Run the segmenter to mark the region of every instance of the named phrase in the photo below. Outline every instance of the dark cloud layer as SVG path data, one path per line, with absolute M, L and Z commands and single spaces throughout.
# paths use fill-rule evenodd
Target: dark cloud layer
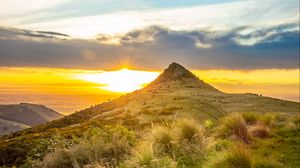
M 13 29 L 9 28 L 0 28 L 0 66 L 34 66 L 57 67 L 78 68 L 109 69 L 126 62 L 138 68 L 149 69 L 160 69 L 166 66 L 171 62 L 178 62 L 190 68 L 197 69 L 219 68 L 226 69 L 245 69 L 268 68 L 299 68 L 299 31 L 298 24 L 287 24 L 259 30 L 251 31 L 249 27 L 240 27 L 230 31 L 224 32 L 192 31 L 174 31 L 164 27 L 154 26 L 132 31 L 120 37 L 111 37 L 103 35 L 99 35 L 96 40 L 82 40 L 69 38 L 69 36 L 62 33 Z M 120 42 L 118 45 L 107 44 L 108 42 L 116 39 Z

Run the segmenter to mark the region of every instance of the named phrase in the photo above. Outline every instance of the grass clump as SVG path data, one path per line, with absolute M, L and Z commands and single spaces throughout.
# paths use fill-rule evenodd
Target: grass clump
M 158 126 L 160 127 L 157 127 L 153 128 L 152 133 L 152 143 L 156 151 L 160 151 L 164 153 L 171 153 L 172 148 L 171 143 L 173 140 L 172 130 L 168 127 Z
M 226 168 L 251 168 L 252 166 L 252 156 L 250 153 L 250 151 L 247 146 L 243 145 L 245 144 L 238 144 L 234 145 L 223 151 L 216 154 L 215 156 L 211 157 L 204 167 L 209 168 L 221 168 L 219 167 Z
M 265 138 L 269 136 L 270 132 L 270 130 L 267 126 L 259 124 L 256 124 L 256 125 L 249 127 L 248 130 L 249 135 L 253 136 L 251 137 Z
M 246 123 L 243 118 L 240 114 L 234 113 L 235 114 L 231 114 L 223 119 L 219 127 L 217 127 L 217 136 L 223 138 L 231 138 L 240 140 L 246 143 L 249 143 L 250 141 L 249 135 L 248 134 L 247 127 Z
M 155 156 L 154 153 L 153 146 L 147 142 L 143 142 L 145 143 L 141 143 L 138 147 L 137 150 L 134 151 L 133 156 L 133 157 L 120 167 L 129 168 L 136 167 L 155 168 L 162 168 L 160 167 L 169 168 L 175 168 L 177 167 L 177 163 L 175 161 L 168 157 L 164 156 Z
M 155 158 L 153 151 L 152 144 L 147 143 L 143 143 L 136 149 L 138 150 L 134 151 L 134 157 L 133 161 L 131 165 L 137 167 L 148 166 L 152 164 L 152 162 Z
M 242 113 L 242 116 L 244 120 L 246 123 L 247 124 L 252 125 L 256 124 L 257 121 L 259 117 L 257 113 L 251 112 L 244 112 L 246 113 Z
M 183 119 L 171 125 L 167 126 L 162 126 L 154 127 L 151 135 L 144 140 L 144 142 L 137 146 L 133 155 L 127 162 L 127 167 L 143 167 L 156 168 L 164 167 L 168 168 L 179 167 L 198 167 L 203 163 L 204 159 L 207 149 L 207 143 L 205 135 L 203 130 L 200 126 L 195 120 L 187 119 Z
M 276 119 L 274 114 L 270 113 L 266 113 L 268 114 L 265 114 L 259 117 L 259 121 L 258 119 L 259 124 L 260 124 L 270 127 L 274 127 L 276 123 Z
M 203 138 L 203 131 L 200 125 L 195 120 L 189 119 L 182 119 L 184 120 L 180 120 L 176 123 L 178 139 L 181 140 L 187 140 L 191 141 L 196 139 Z

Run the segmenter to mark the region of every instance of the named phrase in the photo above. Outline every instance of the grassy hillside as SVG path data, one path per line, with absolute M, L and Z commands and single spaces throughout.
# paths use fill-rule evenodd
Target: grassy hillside
M 2 137 L 0 141 L 0 165 L 16 165 L 29 164 L 44 167 L 58 167 L 53 163 L 60 163 L 66 167 L 76 167 L 77 163 L 81 167 L 89 165 L 96 167 L 179 167 L 218 167 L 218 163 L 231 165 L 236 163 L 228 163 L 231 157 L 235 158 L 235 154 L 242 155 L 251 167 L 266 167 L 270 163 L 269 167 L 284 166 L 295 167 L 299 162 L 298 158 L 299 154 L 299 103 L 264 97 L 254 94 L 228 94 L 220 91 L 200 80 L 187 70 L 178 64 L 171 64 L 158 78 L 146 87 L 142 89 L 105 103 L 91 107 L 54 121 Z M 153 145 L 150 149 L 148 144 L 156 144 L 156 133 L 158 137 L 159 147 L 161 142 L 171 144 L 164 147 L 166 151 L 161 151 Z M 180 123 L 192 118 L 193 125 L 182 126 Z M 237 151 L 232 147 L 239 143 L 245 151 Z M 255 158 L 263 158 L 260 163 L 254 162 Z M 177 137 L 186 132 L 192 135 L 181 135 L 185 137 Z M 272 160 L 268 161 L 267 158 L 275 159 L 274 166 Z M 78 151 L 88 151 L 83 155 Z M 186 151 L 181 148 L 191 147 Z M 263 132 L 264 136 L 256 135 Z M 255 153 L 251 158 L 249 153 Z M 161 129 L 157 134 L 156 129 Z M 180 133 L 180 129 L 185 130 Z M 214 164 L 212 160 L 217 160 Z

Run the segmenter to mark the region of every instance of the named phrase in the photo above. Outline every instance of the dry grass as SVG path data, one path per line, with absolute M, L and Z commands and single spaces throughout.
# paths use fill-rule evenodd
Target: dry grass
M 211 157 L 204 167 L 207 168 L 251 168 L 252 166 L 252 156 L 250 152 L 250 151 L 246 145 L 238 143 L 219 153 L 215 156 Z
M 176 124 L 178 139 L 181 140 L 191 140 L 201 138 L 203 138 L 204 135 L 203 134 L 204 132 L 200 124 L 196 121 L 192 119 L 181 119 L 183 120 L 179 120 Z
M 82 167 L 93 164 L 98 164 L 105 167 L 116 167 L 119 163 L 128 154 L 129 154 L 132 147 L 132 143 L 134 142 L 134 134 L 128 130 L 124 127 L 120 126 L 117 126 L 113 128 L 100 128 L 92 129 L 86 132 L 78 141 L 80 143 L 71 145 L 69 148 L 59 148 L 54 151 L 50 153 L 40 162 L 36 163 L 36 167 L 46 168 L 69 167 Z
M 271 128 L 275 126 L 276 122 L 276 118 L 274 114 L 270 113 L 266 113 L 268 114 L 261 115 L 259 118 L 258 123 L 262 125 L 265 125 Z
M 259 124 L 252 126 L 248 128 L 248 132 L 250 136 L 255 137 L 261 138 L 265 138 L 269 136 L 270 130 L 267 126 Z
M 240 114 L 234 113 L 235 114 L 231 114 L 223 119 L 221 122 L 221 124 L 218 128 L 217 126 L 217 136 L 224 138 L 234 137 L 238 139 L 244 141 L 242 142 L 249 143 L 250 141 L 250 139 L 248 134 L 247 127 L 246 123 L 243 118 Z
M 203 162 L 207 149 L 207 143 L 206 138 L 203 130 L 196 120 L 189 119 L 183 119 L 178 121 L 172 125 L 168 126 L 160 126 L 154 127 L 151 135 L 144 140 L 144 143 L 142 143 L 134 149 L 133 157 L 128 161 L 127 165 L 134 167 L 158 167 L 156 168 L 165 167 L 194 167 L 201 164 Z
M 258 120 L 259 116 L 257 113 L 251 112 L 244 112 L 246 113 L 242 113 L 242 116 L 244 120 L 247 124 L 252 125 L 256 124 L 257 120 Z

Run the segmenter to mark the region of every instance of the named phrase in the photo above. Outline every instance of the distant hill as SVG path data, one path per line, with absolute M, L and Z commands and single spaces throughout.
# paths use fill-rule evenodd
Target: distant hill
M 26 103 L 22 103 L 20 104 L 19 104 L 0 105 L 0 135 L 9 133 L 19 131 L 25 128 L 28 128 L 32 126 L 36 126 L 40 124 L 46 123 L 53 120 L 58 119 L 63 117 L 64 116 L 51 109 L 42 105 L 30 104 Z
M 272 112 L 279 113 L 283 113 L 287 115 L 297 114 L 299 111 L 299 103 L 295 102 L 260 96 L 252 93 L 234 94 L 225 93 L 204 82 L 182 66 L 176 63 L 172 63 L 157 79 L 144 88 L 120 97 L 111 101 L 100 104 L 80 111 L 51 122 L 27 129 L 23 131 L 4 136 L 0 140 L 0 154 L 3 153 L 0 157 L 5 159 L 7 164 L 18 164 L 22 163 L 33 146 L 23 145 L 23 140 L 30 144 L 35 144 L 32 139 L 47 137 L 59 133 L 64 136 L 69 137 L 82 134 L 83 131 L 91 127 L 99 125 L 107 125 L 121 124 L 138 131 L 146 128 L 150 128 L 152 123 L 174 120 L 178 118 L 191 117 L 201 120 L 209 119 L 215 121 L 222 117 L 234 112 L 248 112 L 267 113 Z M 19 108 L 12 106 L 14 113 L 10 118 L 3 118 L 19 122 L 22 120 L 24 124 L 28 124 L 30 120 L 34 118 L 34 125 L 46 121 L 46 117 L 40 113 L 34 112 L 35 108 L 31 106 L 21 104 Z M 21 115 L 20 109 L 26 109 L 29 113 L 35 113 L 29 116 Z M 15 156 L 10 153 L 16 153 L 20 154 Z M 22 148 L 22 152 L 16 151 Z M 22 116 L 16 118 L 13 116 Z

